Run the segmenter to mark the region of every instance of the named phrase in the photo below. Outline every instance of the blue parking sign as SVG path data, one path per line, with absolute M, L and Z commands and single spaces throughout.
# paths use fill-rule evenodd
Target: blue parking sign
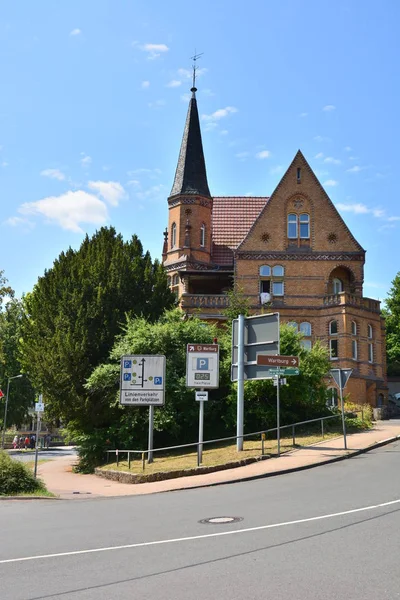
M 130 360 L 124 360 L 124 368 L 126 369 L 130 369 L 132 366 L 132 361 Z
M 162 385 L 162 377 L 154 377 L 154 385 Z
M 131 381 L 131 373 L 124 373 L 123 377 L 124 381 Z
M 197 370 L 209 370 L 209 359 L 207 358 L 197 358 Z

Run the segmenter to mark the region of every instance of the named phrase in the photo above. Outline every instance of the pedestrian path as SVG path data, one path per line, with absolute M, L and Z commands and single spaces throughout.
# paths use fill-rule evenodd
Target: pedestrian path
M 217 472 L 141 484 L 129 484 L 116 482 L 92 475 L 75 474 L 72 470 L 77 458 L 69 455 L 39 465 L 38 474 L 44 481 L 48 489 L 62 499 L 76 499 L 133 495 L 139 495 L 200 487 L 264 477 L 300 470 L 342 459 L 366 450 L 389 439 L 393 440 L 400 436 L 400 420 L 379 421 L 371 431 L 347 435 L 347 452 L 343 446 L 343 437 L 336 438 L 307 447 L 296 449 L 277 458 L 273 458 L 237 468 Z

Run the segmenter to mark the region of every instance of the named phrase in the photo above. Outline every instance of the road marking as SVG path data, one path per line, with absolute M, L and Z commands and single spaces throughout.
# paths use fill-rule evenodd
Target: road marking
M 120 550 L 175 543 L 240 534 L 270 529 L 333 518 L 361 512 L 369 511 L 394 505 L 400 503 L 400 498 L 392 501 L 325 515 L 323 515 L 290 521 L 259 526 L 223 532 L 177 538 L 136 543 L 117 546 L 106 547 L 57 553 L 32 556 L 0 560 L 0 564 L 12 563 L 70 556 Z

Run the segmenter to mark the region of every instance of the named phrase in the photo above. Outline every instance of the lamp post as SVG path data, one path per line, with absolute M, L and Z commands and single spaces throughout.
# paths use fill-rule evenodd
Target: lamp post
M 5 440 L 6 424 L 8 407 L 9 391 L 10 381 L 14 379 L 23 377 L 23 374 L 19 374 L 15 376 L 13 376 L 8 378 L 6 396 L 6 398 L 4 416 L 3 424 L 2 441 L 2 449 L 4 449 L 5 444 Z

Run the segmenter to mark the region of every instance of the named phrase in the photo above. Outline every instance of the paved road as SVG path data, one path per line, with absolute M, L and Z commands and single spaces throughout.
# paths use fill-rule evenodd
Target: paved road
M 39 460 L 51 460 L 65 456 L 76 455 L 77 453 L 74 447 L 57 447 L 50 450 L 40 450 L 38 454 Z M 12 458 L 24 462 L 32 462 L 35 458 L 35 451 L 22 451 L 17 453 L 11 453 Z
M 398 533 L 400 529 L 400 443 L 398 442 L 350 460 L 289 475 L 244 483 L 146 496 L 72 501 L 0 501 L 0 597 L 5 600 L 37 600 L 41 599 L 84 600 L 136 599 L 145 600 L 225 600 L 269 598 L 276 600 L 394 600 L 400 597 L 400 566 Z M 239 523 L 214 525 L 199 523 L 201 519 L 218 516 L 236 516 L 244 518 Z M 1 561 L 61 553 L 61 555 L 5 563 Z

